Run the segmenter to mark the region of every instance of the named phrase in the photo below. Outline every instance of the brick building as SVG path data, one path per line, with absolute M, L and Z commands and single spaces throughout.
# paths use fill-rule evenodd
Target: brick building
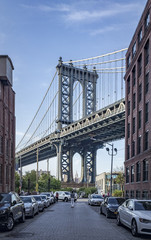
M 15 186 L 15 94 L 12 88 L 12 71 L 14 68 L 11 60 L 8 56 L 2 55 L 0 55 L 0 192 L 7 192 L 13 190 L 14 190 Z
M 127 197 L 140 199 L 147 198 L 151 198 L 151 18 L 150 20 L 151 12 L 151 0 L 148 0 L 129 47 L 126 56 L 126 72 L 125 76 L 126 88 L 126 104 L 125 137 L 125 174 L 126 178 L 125 189 L 125 193 Z

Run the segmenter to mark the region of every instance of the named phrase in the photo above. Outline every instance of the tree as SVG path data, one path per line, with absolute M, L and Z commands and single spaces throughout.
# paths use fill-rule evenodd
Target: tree
M 122 194 L 124 190 L 124 186 L 125 180 L 124 173 L 123 172 L 119 172 L 115 180 L 115 182 L 121 186 Z
M 15 175 L 15 191 L 18 192 L 19 192 L 20 180 L 20 176 L 18 172 L 16 170 Z

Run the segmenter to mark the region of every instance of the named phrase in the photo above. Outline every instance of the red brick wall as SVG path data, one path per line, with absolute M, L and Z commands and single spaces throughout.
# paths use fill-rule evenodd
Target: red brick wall
M 125 183 L 125 194 L 127 190 L 128 192 L 134 191 L 134 197 L 136 197 L 136 190 L 139 190 L 141 193 L 141 197 L 144 190 L 148 191 L 148 195 L 151 199 L 151 70 L 151 11 L 150 9 L 151 5 L 151 0 L 149 0 L 147 3 L 138 25 L 131 42 L 126 55 L 126 60 L 130 54 L 131 58 L 131 62 L 130 65 L 126 67 L 125 81 L 126 87 L 126 109 L 125 132 L 125 171 L 128 166 L 130 173 L 129 183 Z M 148 181 L 143 181 L 143 159 L 147 159 L 149 164 L 148 167 Z M 139 161 L 141 165 L 141 178 L 140 182 L 136 182 L 136 163 Z M 145 65 L 145 52 L 144 48 L 146 43 L 149 39 L 149 61 L 147 65 Z M 148 71 L 149 73 L 149 90 L 147 94 L 145 92 L 145 76 Z M 141 53 L 142 55 L 142 73 L 139 77 L 138 72 L 138 60 Z M 149 113 L 148 122 L 145 122 L 145 104 L 149 101 Z M 147 150 L 144 150 L 145 142 L 145 132 L 148 131 L 149 135 L 149 145 Z M 145 27 L 145 19 L 149 11 L 150 15 L 150 23 L 146 31 Z M 132 71 L 135 65 L 136 71 L 136 82 L 134 86 L 132 80 Z M 134 181 L 135 182 L 131 183 L 131 166 L 134 165 Z M 140 101 L 138 100 L 139 94 L 139 85 L 142 84 L 142 100 Z M 138 146 L 138 137 L 141 136 L 141 152 L 139 153 L 137 152 Z M 138 45 L 138 34 L 141 28 L 142 26 L 142 40 Z M 142 116 L 141 120 L 142 124 L 141 128 L 139 130 L 139 113 L 140 109 L 142 112 Z M 136 41 L 136 54 L 132 59 L 132 49 Z M 133 110 L 133 96 L 134 92 L 136 95 L 136 106 Z M 133 157 L 132 150 L 132 144 L 133 140 L 135 143 L 135 153 Z M 135 116 L 135 132 L 134 135 L 132 131 L 133 123 L 133 119 Z M 128 113 L 127 109 L 129 100 L 130 102 L 130 114 L 128 117 Z M 130 93 L 128 93 L 128 81 L 127 81 L 130 76 Z M 128 137 L 128 124 L 130 124 L 130 137 Z M 128 156 L 128 144 L 129 148 L 129 159 Z
M 10 85 L 6 85 L 2 84 L 5 82 L 0 81 L 0 136 L 3 138 L 2 145 L 3 150 L 0 154 L 0 161 L 2 178 L 2 182 L 0 182 L 0 192 L 6 192 L 10 191 L 15 190 L 15 138 L 15 94 Z

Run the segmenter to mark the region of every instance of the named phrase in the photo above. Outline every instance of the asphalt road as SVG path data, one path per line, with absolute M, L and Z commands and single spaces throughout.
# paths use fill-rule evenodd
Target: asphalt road
M 41 240 L 89 240 L 131 240 L 137 239 L 131 235 L 130 230 L 124 227 L 117 227 L 115 219 L 108 219 L 104 216 L 99 214 L 99 208 L 94 206 L 90 206 L 87 204 L 87 200 L 81 200 L 83 199 L 77 201 L 74 208 L 71 208 L 70 202 L 62 202 L 60 201 L 46 209 L 43 213 L 40 213 L 34 217 L 34 219 L 30 218 L 26 219 L 25 223 L 17 223 L 11 232 L 0 231 L 0 239 L 7 240 Z M 151 236 L 142 236 L 137 238 L 141 240 L 151 239 Z

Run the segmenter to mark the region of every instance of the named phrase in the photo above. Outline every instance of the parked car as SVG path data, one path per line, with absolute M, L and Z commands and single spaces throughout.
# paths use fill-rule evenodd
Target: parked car
M 58 199 L 61 200 L 68 202 L 70 199 L 71 201 L 71 197 L 70 192 L 64 191 L 57 191 L 58 193 Z M 56 196 L 56 191 L 54 195 Z
M 88 198 L 88 205 L 93 205 L 100 206 L 100 205 L 103 201 L 104 199 L 101 195 L 97 194 L 90 194 Z
M 0 225 L 1 227 L 5 227 L 8 231 L 12 230 L 14 226 L 14 222 L 17 220 L 21 221 L 19 222 L 24 222 L 25 220 L 25 209 L 23 201 L 20 198 L 18 194 L 14 192 L 9 192 L 11 193 L 0 193 Z
M 117 210 L 120 205 L 125 201 L 125 198 L 119 197 L 105 197 L 103 201 L 100 206 L 100 214 L 105 214 L 107 218 L 112 217 L 116 217 L 117 213 Z
M 117 221 L 117 225 L 121 225 L 122 224 L 130 228 L 133 236 L 137 236 L 139 234 L 150 234 L 151 236 L 151 200 L 144 200 L 128 199 L 118 208 Z
M 47 192 L 43 192 L 39 195 L 46 195 L 48 199 L 49 203 L 50 206 L 53 202 L 53 201 L 51 193 Z
M 47 196 L 48 195 L 38 195 L 42 197 L 40 198 L 42 198 L 44 202 L 44 206 L 45 208 L 49 207 L 49 200 Z
M 35 214 L 38 214 L 39 213 L 38 204 L 34 197 L 32 196 L 20 196 L 20 197 L 24 203 L 25 207 L 25 216 L 29 216 L 33 218 Z
M 44 201 L 40 195 L 33 195 L 33 196 L 37 202 L 38 204 L 39 211 L 42 211 L 43 212 L 45 206 L 44 205 Z

